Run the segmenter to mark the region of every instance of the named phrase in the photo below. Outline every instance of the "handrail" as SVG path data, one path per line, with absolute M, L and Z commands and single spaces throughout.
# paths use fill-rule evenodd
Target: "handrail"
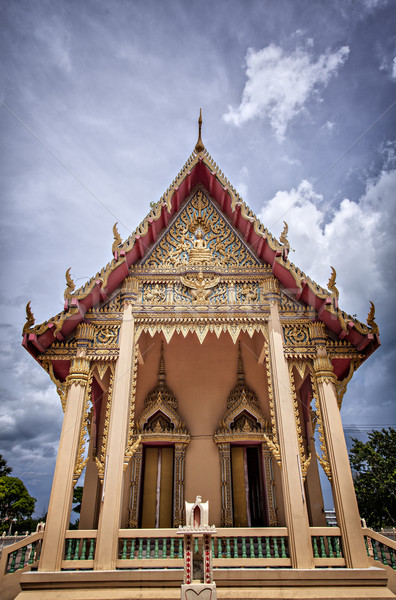
M 314 567 L 342 567 L 346 565 L 345 559 L 343 555 L 342 544 L 341 531 L 339 527 L 310 527 L 309 529 L 311 537 L 314 562 Z
M 388 566 L 394 570 L 396 570 L 396 542 L 377 532 L 376 532 L 366 527 L 362 529 L 365 540 L 367 556 L 374 559 L 374 560 L 382 562 L 386 566 Z
M 3 548 L 0 563 L 0 577 L 16 571 L 23 568 L 28 565 L 31 566 L 38 561 L 41 549 L 41 541 L 45 532 L 42 531 L 36 532 L 20 541 Z M 29 552 L 27 552 L 28 546 L 32 546 Z

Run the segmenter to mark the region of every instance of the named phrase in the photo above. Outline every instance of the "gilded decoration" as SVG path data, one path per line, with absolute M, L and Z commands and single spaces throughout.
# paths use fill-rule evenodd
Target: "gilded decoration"
M 145 443 L 162 443 L 174 445 L 174 490 L 173 513 L 173 528 L 183 524 L 184 496 L 184 467 L 186 447 L 190 441 L 190 435 L 177 412 L 177 400 L 166 384 L 166 378 L 163 345 L 162 343 L 157 385 L 147 396 L 144 403 L 144 409 L 133 430 L 132 442 L 135 448 L 132 458 L 131 503 L 129 513 L 129 527 L 138 527 L 138 520 L 140 496 L 142 455 Z
M 26 306 L 26 322 L 23 327 L 23 334 L 28 333 L 30 329 L 34 326 L 35 323 L 35 319 L 30 307 L 31 301 L 29 301 Z
M 47 371 L 51 379 L 56 386 L 57 392 L 60 398 L 61 403 L 63 412 L 65 412 L 66 403 L 67 395 L 67 386 L 65 382 L 62 382 L 55 377 L 54 371 L 53 364 L 51 360 L 43 360 L 42 364 L 43 368 Z
M 321 454 L 316 453 L 317 458 L 330 482 L 332 481 L 332 475 L 329 460 L 327 447 L 324 430 L 319 398 L 319 394 L 316 381 L 316 376 L 314 370 L 310 367 L 310 376 L 314 397 L 315 410 L 311 416 L 313 424 L 313 428 L 317 427 L 320 446 Z
M 265 473 L 267 501 L 269 512 L 270 526 L 274 526 L 277 522 L 274 499 L 274 483 L 272 473 L 271 455 L 269 449 L 273 443 L 272 439 L 273 435 L 270 425 L 261 412 L 256 394 L 246 385 L 240 346 L 239 344 L 238 358 L 237 383 L 228 396 L 226 404 L 227 409 L 214 436 L 214 440 L 218 447 L 220 455 L 221 477 L 222 519 L 222 526 L 233 526 L 232 489 L 231 460 L 231 443 L 248 443 L 255 442 L 260 445 Z
M 77 456 L 73 477 L 73 485 L 75 486 L 79 478 L 89 459 L 87 446 L 89 434 L 89 428 L 92 406 L 92 398 L 91 393 L 93 374 L 90 370 L 87 380 L 87 384 L 85 389 L 83 413 L 80 430 L 79 441 Z
M 143 332 L 148 333 L 153 337 L 158 333 L 162 333 L 167 343 L 169 343 L 174 334 L 181 334 L 185 337 L 190 333 L 195 333 L 201 345 L 209 333 L 213 333 L 219 338 L 224 332 L 229 334 L 234 343 L 236 343 L 241 333 L 247 333 L 251 337 L 257 332 L 261 332 L 267 340 L 268 337 L 267 328 L 262 319 L 258 317 L 254 319 L 250 318 L 243 319 L 212 318 L 188 317 L 184 319 L 147 319 L 143 318 L 135 320 L 136 326 L 136 333 L 137 339 Z
M 188 444 L 190 440 L 190 436 L 186 429 L 177 412 L 177 401 L 174 395 L 166 384 L 166 378 L 163 349 L 162 345 L 161 352 L 157 386 L 149 393 L 144 402 L 144 409 L 134 429 L 133 442 L 140 436 L 143 443 L 149 440 L 150 442 L 157 441 L 175 442 Z
M 263 442 L 264 440 L 264 432 L 268 436 L 272 436 L 272 432 L 269 423 L 263 416 L 260 410 L 257 396 L 246 384 L 242 361 L 241 350 L 239 344 L 237 383 L 230 393 L 227 399 L 227 409 L 214 436 L 215 443 L 234 442 L 246 439 Z
M 272 377 L 272 370 L 270 361 L 268 341 L 265 342 L 265 363 L 267 375 L 268 394 L 269 402 L 269 407 L 272 435 L 272 439 L 268 436 L 266 436 L 266 441 L 269 448 L 280 468 L 282 468 L 282 464 L 279 444 L 277 434 L 277 428 L 275 411 L 273 390 Z M 268 335 L 265 339 L 268 340 Z
M 68 387 L 74 384 L 77 385 L 81 385 L 85 387 L 87 383 L 90 370 L 90 362 L 87 358 L 83 357 L 75 357 L 72 362 L 70 370 L 68 375 L 66 378 L 66 386 Z
M 301 424 L 300 413 L 297 396 L 295 388 L 295 384 L 293 370 L 293 366 L 291 363 L 289 366 L 289 375 L 292 394 L 293 400 L 293 405 L 295 417 L 295 421 L 297 433 L 299 451 L 300 459 L 301 469 L 303 480 L 305 480 L 307 475 L 308 468 L 311 460 L 311 450 L 308 443 L 306 451 L 305 449 L 302 432 Z M 305 364 L 304 369 L 305 371 Z
M 66 281 L 66 288 L 64 294 L 64 299 L 66 300 L 70 299 L 75 289 L 75 284 L 70 274 L 71 267 L 69 268 L 68 268 L 65 275 Z
M 133 431 L 135 416 L 136 386 L 137 388 L 137 373 L 139 354 L 139 344 L 135 343 L 133 355 L 133 361 L 131 378 L 130 399 L 129 415 L 128 432 L 127 443 L 124 455 L 124 471 L 125 471 L 131 458 L 138 449 L 141 439 L 140 434 L 136 440 L 133 436 Z
M 113 390 L 114 380 L 114 373 L 113 368 L 110 375 L 109 385 L 107 392 L 107 398 L 105 412 L 100 450 L 95 457 L 95 461 L 98 471 L 99 480 L 103 485 L 106 465 L 106 458 L 108 439 L 108 434 L 112 401 Z
M 237 234 L 217 209 L 202 189 L 198 189 L 180 212 L 172 225 L 143 262 L 144 266 L 151 268 L 170 266 L 217 266 L 226 267 L 230 266 L 247 267 L 253 267 L 260 264 Z
M 368 325 L 371 329 L 373 334 L 379 334 L 379 329 L 377 324 L 375 321 L 375 306 L 374 304 L 371 300 L 370 303 L 371 307 L 367 318 L 367 323 Z

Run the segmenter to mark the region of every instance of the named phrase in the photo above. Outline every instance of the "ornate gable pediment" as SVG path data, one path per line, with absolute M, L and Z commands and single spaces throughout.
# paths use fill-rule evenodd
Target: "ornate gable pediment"
M 218 209 L 203 186 L 199 186 L 187 201 L 174 220 L 146 258 L 140 263 L 147 268 L 181 267 L 185 268 L 208 267 L 218 268 L 237 267 L 248 268 L 260 266 L 260 262 L 254 255 L 232 226 Z

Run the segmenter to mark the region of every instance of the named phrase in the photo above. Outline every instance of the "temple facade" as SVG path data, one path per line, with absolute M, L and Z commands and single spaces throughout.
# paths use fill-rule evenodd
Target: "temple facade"
M 288 260 L 287 224 L 279 241 L 272 236 L 239 196 L 202 144 L 200 121 L 198 144 L 178 175 L 135 232 L 123 243 L 114 225 L 113 260 L 79 290 L 67 270 L 64 311 L 37 326 L 28 305 L 22 343 L 47 372 L 57 387 L 64 415 L 52 491 L 40 555 L 34 555 L 38 570 L 22 574 L 20 599 L 71 598 L 179 598 L 185 568 L 183 541 L 176 531 L 186 524 L 185 503 L 200 497 L 209 504 L 209 523 L 216 527 L 212 542 L 213 577 L 219 598 L 392 598 L 383 569 L 370 568 L 351 474 L 340 415 L 341 402 L 348 383 L 357 367 L 380 345 L 373 304 L 365 325 L 339 308 L 335 271 L 329 267 L 329 289 L 322 288 Z M 319 472 L 321 468 L 330 482 L 337 519 L 336 526 L 327 528 Z M 74 485 L 84 485 L 79 530 L 69 530 Z M 197 557 L 202 550 L 197 539 L 194 551 Z

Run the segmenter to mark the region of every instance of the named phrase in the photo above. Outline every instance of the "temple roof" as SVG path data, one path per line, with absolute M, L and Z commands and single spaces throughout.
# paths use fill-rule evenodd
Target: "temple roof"
M 380 345 L 378 328 L 374 320 L 374 309 L 373 304 L 368 319 L 370 326 L 362 323 L 339 308 L 334 268 L 329 281 L 329 291 L 312 280 L 288 259 L 289 247 L 286 224 L 279 241 L 270 233 L 246 204 L 218 166 L 204 146 L 201 136 L 201 118 L 200 114 L 199 135 L 195 148 L 176 177 L 156 204 L 152 203 L 150 212 L 133 233 L 123 243 L 114 225 L 113 259 L 85 284 L 76 291 L 68 270 L 66 274 L 65 306 L 62 312 L 39 325 L 35 326 L 29 304 L 27 310 L 27 321 L 23 329 L 23 344 L 33 356 L 44 353 L 55 340 L 62 341 L 83 321 L 85 313 L 90 309 L 107 301 L 120 286 L 124 280 L 134 269 L 138 272 L 140 264 L 198 185 L 203 186 L 220 211 L 226 217 L 260 263 L 270 266 L 273 274 L 295 299 L 315 310 L 318 317 L 340 341 L 347 340 L 359 350 L 365 350 L 365 356 L 369 355 Z

